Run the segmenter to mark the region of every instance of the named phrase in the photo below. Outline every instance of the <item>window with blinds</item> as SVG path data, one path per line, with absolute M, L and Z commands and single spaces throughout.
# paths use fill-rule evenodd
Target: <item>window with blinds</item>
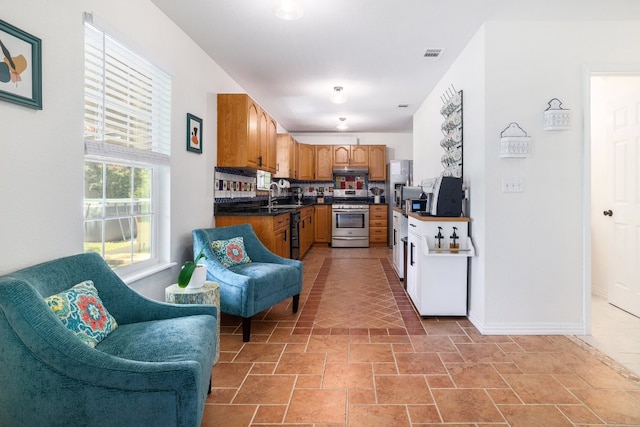
M 168 75 L 91 22 L 91 15 L 85 21 L 85 89 L 84 94 L 85 193 L 84 208 L 85 252 L 98 251 L 113 269 L 137 268 L 158 261 L 158 247 L 169 240 L 158 235 L 159 220 L 169 214 L 161 215 L 160 208 L 169 205 L 159 200 L 169 194 L 167 188 L 160 189 L 161 182 L 166 185 L 170 155 L 171 79 Z

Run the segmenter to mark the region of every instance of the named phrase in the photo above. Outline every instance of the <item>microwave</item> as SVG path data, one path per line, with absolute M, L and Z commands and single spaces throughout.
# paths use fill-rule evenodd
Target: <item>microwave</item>
M 428 205 L 428 199 L 409 199 L 405 201 L 405 213 L 418 212 L 423 211 L 428 211 L 429 206 Z

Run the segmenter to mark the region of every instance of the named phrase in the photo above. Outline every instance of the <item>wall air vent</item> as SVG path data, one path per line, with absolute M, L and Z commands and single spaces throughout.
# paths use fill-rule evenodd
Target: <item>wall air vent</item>
M 400 104 L 399 103 L 398 108 L 408 108 L 409 104 Z
M 425 51 L 424 56 L 426 58 L 431 58 L 436 59 L 440 57 L 444 50 L 445 49 L 437 48 L 430 48 Z

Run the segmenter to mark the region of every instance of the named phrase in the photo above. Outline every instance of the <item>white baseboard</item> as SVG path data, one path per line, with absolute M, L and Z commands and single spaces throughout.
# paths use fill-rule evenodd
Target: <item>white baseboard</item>
M 586 335 L 586 326 L 581 323 L 497 323 L 493 324 L 489 323 L 482 323 L 470 313 L 468 317 L 469 321 L 475 326 L 482 335 Z

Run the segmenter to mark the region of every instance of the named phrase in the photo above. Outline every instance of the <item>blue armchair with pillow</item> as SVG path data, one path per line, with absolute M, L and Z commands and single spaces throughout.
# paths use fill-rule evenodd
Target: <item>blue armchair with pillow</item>
M 214 305 L 176 305 L 150 300 L 138 294 L 121 281 L 98 254 L 80 254 L 43 263 L 0 277 L 0 426 L 58 425 L 63 426 L 97 425 L 106 426 L 200 426 L 211 381 L 211 374 L 216 352 L 216 329 L 218 314 Z
M 293 297 L 293 313 L 297 312 L 302 284 L 302 262 L 281 257 L 271 252 L 258 238 L 250 224 L 241 224 L 232 226 L 192 230 L 194 256 L 203 248 L 207 261 L 199 261 L 207 265 L 207 279 L 220 284 L 220 312 L 242 317 L 243 341 L 247 343 L 250 339 L 251 321 L 252 316 L 288 298 Z

